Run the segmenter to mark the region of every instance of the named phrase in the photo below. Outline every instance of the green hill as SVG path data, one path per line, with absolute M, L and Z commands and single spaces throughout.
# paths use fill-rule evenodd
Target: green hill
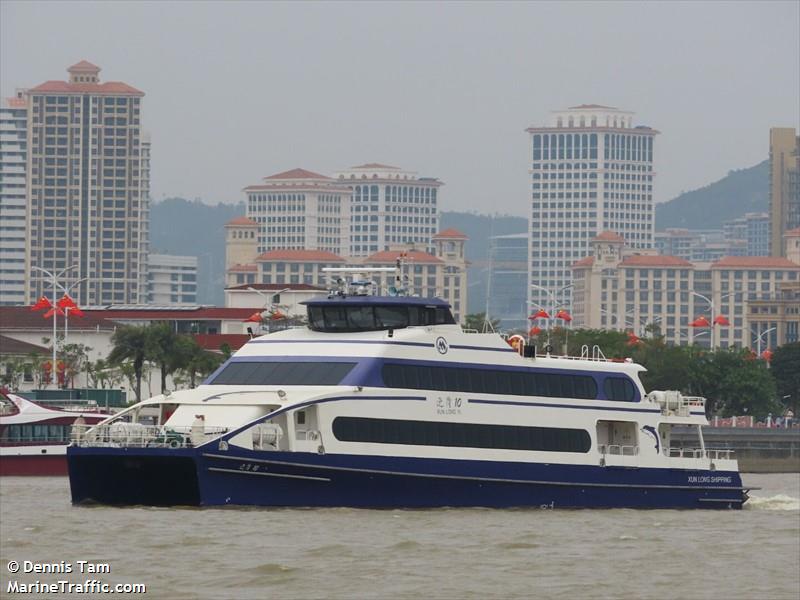
M 246 214 L 244 203 L 208 205 L 196 200 L 192 201 L 181 198 L 170 198 L 151 205 L 150 218 L 150 238 L 151 252 L 192 256 L 198 256 L 198 303 L 222 305 L 224 301 L 225 224 L 234 217 Z
M 655 222 L 657 231 L 670 228 L 707 229 L 720 229 L 724 221 L 738 217 L 750 212 L 768 212 L 769 161 L 767 160 L 752 167 L 728 172 L 727 176 L 702 188 L 684 193 L 669 201 L 656 206 Z

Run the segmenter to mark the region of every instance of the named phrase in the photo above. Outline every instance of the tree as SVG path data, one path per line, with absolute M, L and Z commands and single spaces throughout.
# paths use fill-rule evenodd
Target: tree
M 798 405 L 800 394 L 800 342 L 794 342 L 779 347 L 775 350 L 770 363 L 770 371 L 775 381 L 778 397 L 783 400 L 785 405 L 793 407 L 794 414 L 798 416 Z
M 182 360 L 176 334 L 168 323 L 152 323 L 146 330 L 146 357 L 154 362 L 159 366 L 161 374 L 161 392 L 164 393 L 167 389 L 166 382 L 167 376 L 173 373 L 182 366 Z
M 129 365 L 131 369 L 130 373 L 137 402 L 141 400 L 141 383 L 145 361 L 148 357 L 148 344 L 150 343 L 147 328 L 139 326 L 121 326 L 115 332 L 112 337 L 113 348 L 108 357 L 108 362 L 112 365 L 118 366 L 127 376 L 124 366 Z
M 748 349 L 729 348 L 708 352 L 693 351 L 694 355 L 690 361 L 690 373 L 691 393 L 705 397 L 707 401 L 707 413 L 726 416 L 750 414 L 758 418 L 765 418 L 769 412 L 777 412 L 778 408 L 775 399 L 775 383 L 767 368 L 765 361 L 756 359 Z
M 500 324 L 500 319 L 493 319 L 489 318 L 487 322 L 485 311 L 480 313 L 475 313 L 466 315 L 464 329 L 485 332 L 495 331 Z
M 179 339 L 180 353 L 183 358 L 183 363 L 180 368 L 186 375 L 192 388 L 196 387 L 197 375 L 206 376 L 215 370 L 221 363 L 224 359 L 223 355 L 214 354 L 203 349 L 197 342 L 195 338 L 187 336 L 181 336 Z
M 92 351 L 92 348 L 80 343 L 68 344 L 63 346 L 59 352 L 59 360 L 63 362 L 64 366 L 64 381 L 65 387 L 69 381 L 69 386 L 73 388 L 74 382 L 74 377 L 85 369 L 85 365 L 89 363 L 88 353 Z

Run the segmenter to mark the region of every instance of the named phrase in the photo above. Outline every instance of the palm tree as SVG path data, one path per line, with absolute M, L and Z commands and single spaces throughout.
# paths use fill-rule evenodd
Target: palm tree
M 196 387 L 196 380 L 198 375 L 205 376 L 214 371 L 224 359 L 223 355 L 218 355 L 204 350 L 193 337 L 183 336 L 179 339 L 180 352 L 175 353 L 181 356 L 181 363 L 180 368 L 188 375 L 190 382 L 192 388 Z
M 161 374 L 161 393 L 165 392 L 167 388 L 166 383 L 167 376 L 173 373 L 182 366 L 178 337 L 168 323 L 153 323 L 147 329 L 147 358 L 158 364 Z
M 148 351 L 149 341 L 148 328 L 137 326 L 120 326 L 112 337 L 113 348 L 108 357 L 108 362 L 115 365 L 122 366 L 127 362 L 131 363 L 135 380 L 135 393 L 137 402 L 141 400 L 141 383 L 144 364 L 148 357 Z

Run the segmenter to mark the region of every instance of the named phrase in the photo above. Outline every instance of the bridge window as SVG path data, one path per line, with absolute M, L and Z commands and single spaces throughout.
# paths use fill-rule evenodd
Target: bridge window
M 604 386 L 605 395 L 609 400 L 631 402 L 635 401 L 636 397 L 636 393 L 634 385 L 629 379 L 620 377 L 609 377 L 605 379 Z
M 314 305 L 308 307 L 309 326 L 312 330 L 326 332 L 347 332 L 398 329 L 410 326 L 421 326 L 447 324 L 454 324 L 455 320 L 447 307 L 390 305 L 330 305 L 324 306 Z

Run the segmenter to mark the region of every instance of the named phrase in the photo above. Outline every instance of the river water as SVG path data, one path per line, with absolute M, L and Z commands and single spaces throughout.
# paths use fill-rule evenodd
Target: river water
M 704 598 L 800 599 L 800 474 L 765 475 L 743 475 L 746 484 L 761 487 L 742 511 L 532 510 L 452 509 L 428 510 L 276 509 L 177 509 L 74 507 L 70 504 L 67 478 L 0 478 L 0 597 L 77 597 L 81 594 L 25 594 L 8 590 L 9 583 L 55 583 L 59 580 L 146 584 L 145 598 L 256 598 L 260 599 L 319 598 L 621 598 L 662 600 Z M 73 574 L 9 574 L 8 561 L 43 563 L 70 564 Z M 80 574 L 80 560 L 110 565 L 110 574 Z

